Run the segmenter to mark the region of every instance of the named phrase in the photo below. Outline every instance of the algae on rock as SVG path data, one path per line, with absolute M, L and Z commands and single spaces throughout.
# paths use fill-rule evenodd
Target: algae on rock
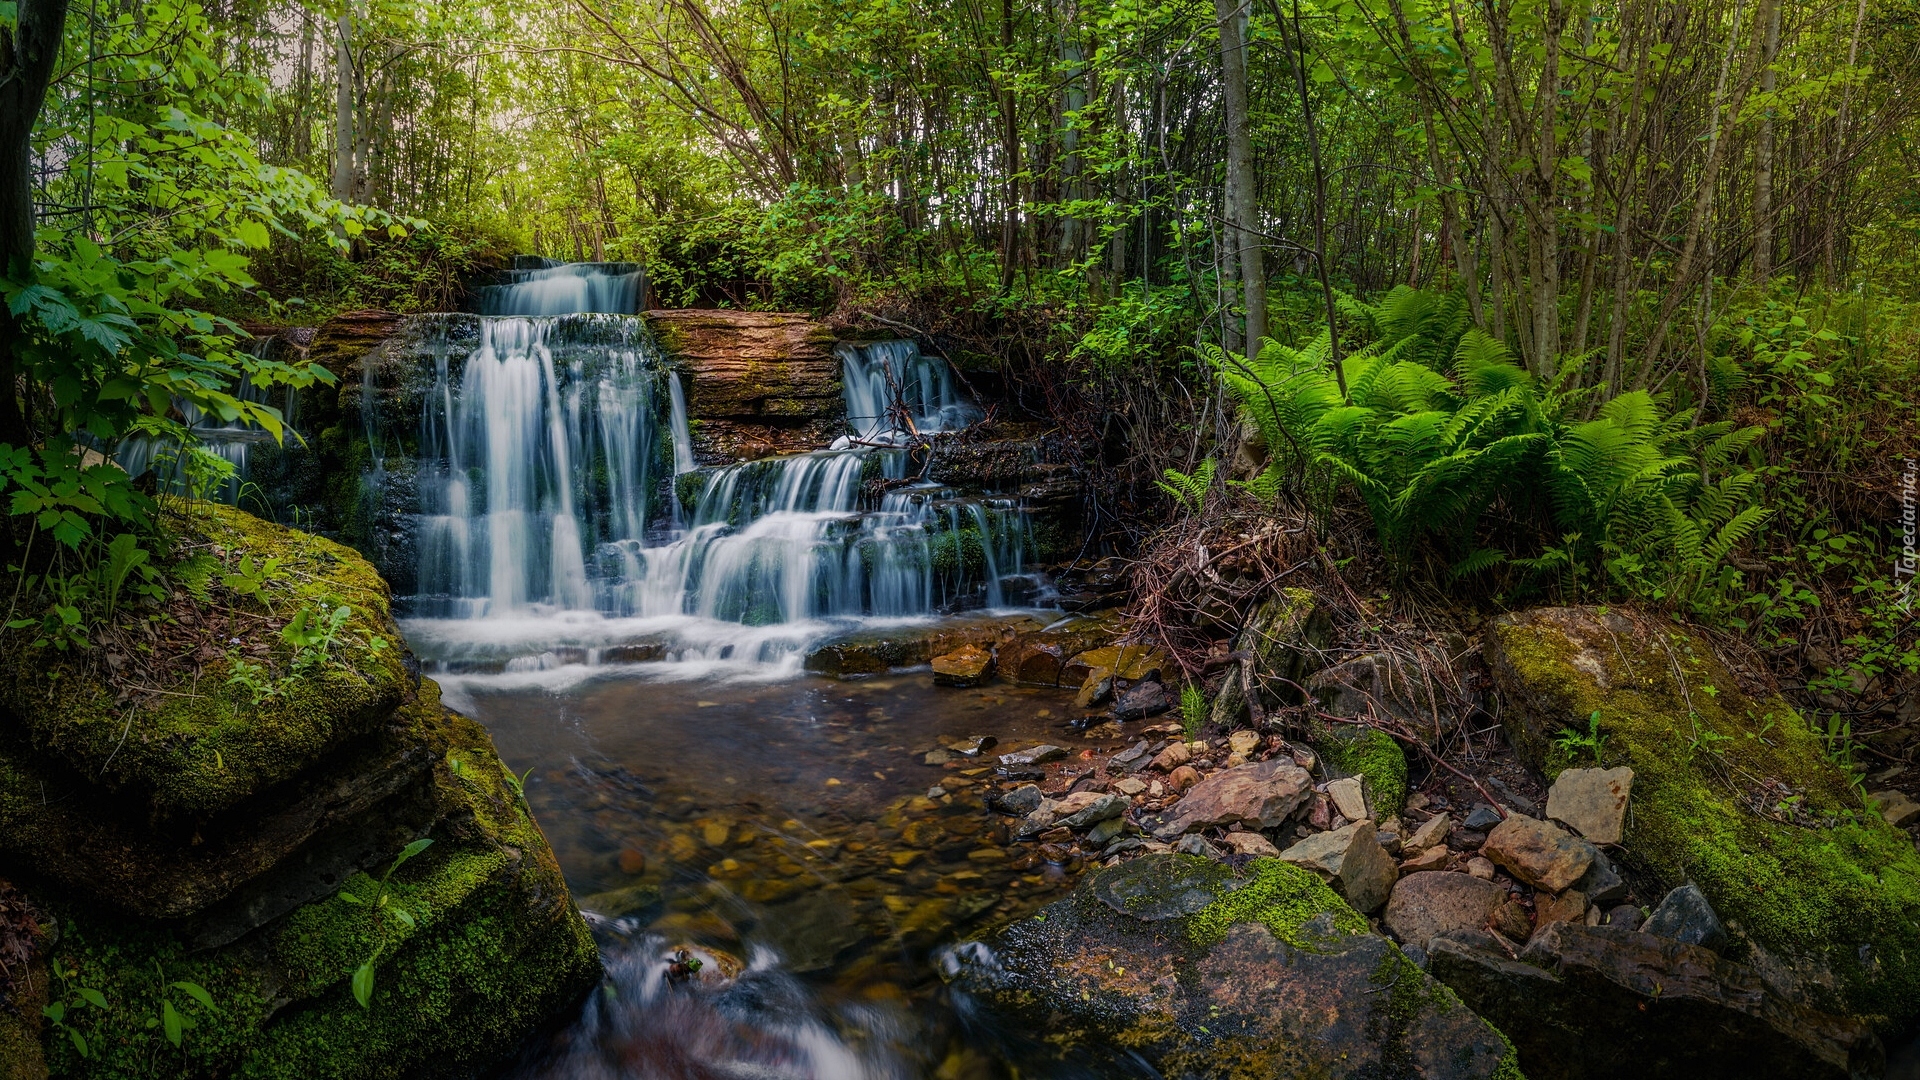
M 1601 766 L 1626 764 L 1636 772 L 1623 861 L 1669 886 L 1691 880 L 1707 894 L 1717 911 L 1754 943 L 1798 968 L 1805 989 L 1822 1008 L 1876 1017 L 1883 1030 L 1897 1029 L 1920 1015 L 1920 858 L 1910 837 L 1892 828 L 1865 806 L 1848 773 L 1829 758 L 1821 737 L 1781 698 L 1745 694 L 1704 637 L 1667 623 L 1594 608 L 1548 608 L 1503 617 L 1488 628 L 1485 651 L 1506 705 L 1502 717 L 1510 741 L 1526 761 L 1552 778 L 1575 763 L 1553 741 L 1562 728 L 1585 732 L 1594 713 L 1605 742 Z

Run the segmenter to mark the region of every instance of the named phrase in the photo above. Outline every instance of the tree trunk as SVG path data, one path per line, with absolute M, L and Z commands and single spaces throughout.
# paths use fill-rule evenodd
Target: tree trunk
M 350 13 L 343 12 L 337 19 L 336 57 L 336 117 L 334 137 L 334 159 L 332 179 L 332 196 L 343 202 L 352 202 L 355 183 L 355 159 L 354 98 L 355 80 L 352 50 L 352 22 Z
M 1838 284 L 1837 241 L 1847 185 L 1844 178 L 1847 131 L 1849 126 L 1852 84 L 1850 80 L 1843 89 L 1835 123 L 1835 133 L 1826 187 L 1827 197 L 1821 240 L 1821 263 L 1825 281 L 1831 287 Z M 1859 0 L 1847 54 L 1847 68 L 1852 69 L 1857 64 L 1859 39 L 1867 8 L 1867 0 Z
M 1247 84 L 1248 12 L 1241 0 L 1213 0 L 1220 34 L 1223 78 L 1222 89 L 1228 148 L 1225 195 L 1227 226 L 1223 233 L 1230 250 L 1223 264 L 1230 275 L 1237 272 L 1242 284 L 1245 312 L 1243 340 L 1247 354 L 1258 352 L 1260 339 L 1265 336 L 1265 281 L 1260 236 L 1258 203 L 1251 154 Z
M 67 0 L 18 0 L 13 27 L 0 30 L 0 259 L 9 280 L 24 282 L 32 280 L 35 233 L 31 136 L 60 50 L 68 5 Z M 18 352 L 24 342 L 25 328 L 7 305 L 0 305 L 0 443 L 22 448 L 32 443 L 27 416 L 20 399 Z
M 1755 152 L 1754 231 L 1752 259 L 1754 281 L 1764 285 L 1770 279 L 1774 249 L 1772 190 L 1774 162 L 1774 120 L 1771 96 L 1776 88 L 1776 72 L 1772 69 L 1778 55 L 1781 20 L 1780 0 L 1762 0 L 1761 16 L 1764 37 L 1760 91 L 1769 98 L 1760 121 Z

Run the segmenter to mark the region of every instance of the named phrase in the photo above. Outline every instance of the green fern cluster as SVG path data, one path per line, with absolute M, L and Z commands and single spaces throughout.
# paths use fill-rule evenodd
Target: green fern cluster
M 1274 491 L 1290 479 L 1326 478 L 1350 486 L 1369 507 L 1383 551 L 1401 573 L 1424 548 L 1445 555 L 1456 578 L 1510 563 L 1529 579 L 1560 575 L 1578 582 L 1599 571 L 1611 585 L 1646 598 L 1695 604 L 1726 592 L 1737 576 L 1725 559 L 1766 515 L 1755 502 L 1757 476 L 1739 463 L 1762 431 L 1723 423 L 1692 427 L 1690 413 L 1668 413 L 1654 396 L 1639 390 L 1604 402 L 1590 421 L 1571 418 L 1571 406 L 1587 399 L 1537 382 L 1499 341 L 1471 326 L 1463 299 L 1401 286 L 1374 306 L 1345 298 L 1346 314 L 1375 330 L 1376 339 L 1341 362 L 1349 393 L 1343 399 L 1330 369 L 1326 334 L 1298 349 L 1266 341 L 1256 357 L 1244 358 L 1212 347 L 1206 354 L 1271 448 L 1267 471 L 1251 485 L 1257 491 Z M 1481 522 L 1496 504 L 1531 529 L 1507 529 L 1488 545 Z

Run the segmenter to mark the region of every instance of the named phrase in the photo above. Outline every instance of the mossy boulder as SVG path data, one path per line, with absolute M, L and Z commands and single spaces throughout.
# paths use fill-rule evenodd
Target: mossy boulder
M 1091 874 L 1072 895 L 982 941 L 959 945 L 946 956 L 942 968 L 952 985 L 1042 1033 L 1062 1054 L 1134 1056 L 1163 1074 L 1243 1078 L 1340 1077 L 1519 1077 L 1513 1050 L 1503 1035 L 1462 1006 L 1450 990 L 1426 976 L 1314 874 L 1273 859 L 1254 859 L 1239 875 L 1210 860 L 1172 854 L 1148 856 Z
M 1251 657 L 1229 670 L 1211 706 L 1211 723 L 1226 730 L 1243 725 L 1252 713 L 1247 692 L 1249 681 L 1256 690 L 1262 708 L 1300 703 L 1298 690 L 1321 665 L 1322 652 L 1331 644 L 1332 623 L 1308 589 L 1292 587 L 1279 589 L 1256 606 L 1236 638 L 1235 650 Z
M 1312 744 L 1332 773 L 1341 776 L 1358 776 L 1364 780 L 1369 805 L 1376 819 L 1381 820 L 1398 814 L 1405 804 L 1407 792 L 1408 766 L 1405 754 L 1397 741 L 1378 728 L 1344 725 L 1325 725 L 1318 732 Z
M 238 654 L 198 642 L 198 661 L 172 667 L 162 686 L 132 685 L 94 651 L 73 652 L 32 645 L 30 632 L 13 631 L 0 638 L 0 735 L 53 767 L 70 770 L 104 793 L 141 804 L 157 820 L 209 818 L 303 772 L 382 722 L 400 702 L 408 685 L 386 585 L 367 562 L 349 548 L 318 537 L 273 525 L 228 506 L 194 504 L 178 545 L 218 561 L 275 558 L 280 563 L 268 592 L 273 611 L 235 613 L 236 637 L 267 634 L 303 608 L 349 606 L 352 614 L 340 631 L 335 662 L 286 684 L 280 692 L 258 703 L 228 684 Z
M 422 831 L 434 843 L 391 875 L 384 908 L 368 903 L 380 890 L 375 879 L 399 850 L 397 846 L 318 897 L 225 945 L 196 949 L 180 924 L 128 919 L 87 897 L 52 886 L 39 899 L 58 918 L 62 933 L 51 960 L 62 987 L 97 989 L 109 1007 L 72 1009 L 66 1019 L 85 1035 L 94 1056 L 82 1058 L 68 1041 L 49 1032 L 44 1045 L 54 1074 L 81 1077 L 411 1078 L 468 1076 L 499 1066 L 527 1033 L 585 994 L 599 976 L 596 950 L 587 927 L 571 902 L 554 856 L 482 727 L 440 706 L 437 687 L 424 680 L 417 697 L 394 713 L 395 735 L 425 749 L 433 764 L 421 780 L 433 814 Z M 162 1011 L 163 998 L 192 1022 L 177 1050 L 145 1022 Z M 349 984 L 355 969 L 371 957 L 375 966 L 370 1007 L 357 1005 Z M 208 1010 L 176 987 L 192 981 L 210 992 L 216 1009 Z
M 1665 621 L 1597 608 L 1547 608 L 1502 617 L 1486 632 L 1485 653 L 1505 702 L 1502 717 L 1509 740 L 1524 759 L 1550 779 L 1569 766 L 1594 764 L 1592 750 L 1555 737 L 1565 729 L 1586 735 L 1595 713 L 1603 740 L 1598 764 L 1632 766 L 1635 776 L 1622 862 L 1658 889 L 1692 880 L 1747 942 L 1756 963 L 1788 969 L 1819 1008 L 1867 1016 L 1888 1032 L 1920 1016 L 1920 858 L 1911 839 L 1867 808 L 1847 769 L 1833 759 L 1822 736 L 1782 698 L 1745 694 L 1705 637 Z

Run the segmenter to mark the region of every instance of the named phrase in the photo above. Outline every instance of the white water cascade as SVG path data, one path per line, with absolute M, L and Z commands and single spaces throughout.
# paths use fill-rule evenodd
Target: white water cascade
M 495 670 L 504 657 L 513 671 L 597 659 L 610 647 L 647 643 L 649 659 L 791 666 L 809 643 L 860 621 L 925 618 L 947 609 L 1007 604 L 1006 581 L 1024 573 L 1030 541 L 1028 518 L 1012 498 L 965 498 L 935 482 L 908 479 L 910 434 L 956 430 L 979 419 L 981 410 L 957 394 L 947 367 L 904 340 L 840 348 L 850 432 L 827 450 L 697 470 L 683 385 L 639 319 L 629 315 L 572 313 L 482 318 L 478 346 L 463 359 L 440 350 L 422 428 L 418 474 L 418 594 L 410 599 L 409 638 L 429 661 Z M 488 307 L 516 312 L 552 303 L 551 282 L 572 274 L 594 296 L 605 273 L 562 267 L 496 290 Z

